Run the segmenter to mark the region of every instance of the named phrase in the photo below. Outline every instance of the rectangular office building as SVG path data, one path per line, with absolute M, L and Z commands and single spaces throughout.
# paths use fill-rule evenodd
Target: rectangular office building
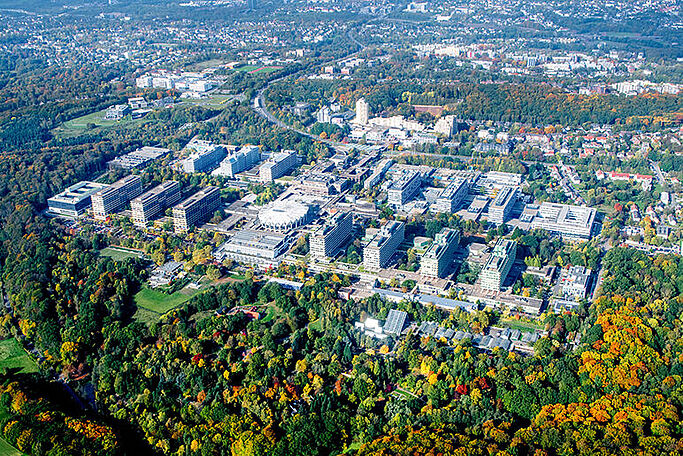
M 421 265 L 421 273 L 426 276 L 443 278 L 447 272 L 450 265 L 453 261 L 454 254 L 459 245 L 460 239 L 460 234 L 458 230 L 447 228 L 443 228 L 435 237 L 434 241 L 427 250 L 420 261 Z
M 467 195 L 469 190 L 469 181 L 466 179 L 457 179 L 447 185 L 438 196 L 433 207 L 435 212 L 444 213 L 454 213 L 458 208 L 460 204 Z
M 363 250 L 363 264 L 365 268 L 370 269 L 377 270 L 386 266 L 404 239 L 405 229 L 405 224 L 401 222 L 391 220 L 381 227 L 377 233 Z
M 180 187 L 179 183 L 175 181 L 166 181 L 131 201 L 132 215 L 134 224 L 139 227 L 145 227 L 147 223 L 162 213 L 167 208 L 178 202 L 181 198 Z
M 483 268 L 480 274 L 481 284 L 481 288 L 485 290 L 496 291 L 500 291 L 514 263 L 516 257 L 517 245 L 515 241 L 500 238 L 494 248 L 494 249 Z
M 222 160 L 219 166 L 212 174 L 222 176 L 233 178 L 239 173 L 249 169 L 259 161 L 261 157 L 260 149 L 256 146 L 249 145 L 243 147 L 238 150 L 234 150 L 228 154 L 226 158 Z
M 267 162 L 262 165 L 259 170 L 259 177 L 262 182 L 271 182 L 275 179 L 277 179 L 285 175 L 295 168 L 297 164 L 297 159 L 295 151 L 291 150 L 287 150 L 272 155 Z
M 62 192 L 48 199 L 48 208 L 50 212 L 62 215 L 76 217 L 83 215 L 91 207 L 93 195 L 108 185 L 86 181 L 82 181 L 69 187 Z
M 188 158 L 182 161 L 182 167 L 184 171 L 188 173 L 203 172 L 209 172 L 215 169 L 219 164 L 227 155 L 227 148 L 221 145 L 215 145 L 204 142 L 195 142 L 190 145 L 195 151 Z
M 169 153 L 171 149 L 145 146 L 127 154 L 117 157 L 112 160 L 107 162 L 108 167 L 113 168 L 134 169 L 141 168 L 153 161 L 163 157 Z
M 388 189 L 388 203 L 395 207 L 399 207 L 412 199 L 420 188 L 422 180 L 418 171 L 403 171 L 391 184 Z
M 549 232 L 572 238 L 590 239 L 597 212 L 596 209 L 587 207 L 545 202 L 541 204 L 537 213 L 532 220 L 531 225 L 531 229 L 543 229 Z
M 502 224 L 509 218 L 509 215 L 512 211 L 517 200 L 517 188 L 506 186 L 501 189 L 489 206 L 488 213 L 488 219 L 489 223 Z
M 279 263 L 279 257 L 287 251 L 289 246 L 289 238 L 285 235 L 267 232 L 252 230 L 241 230 L 230 239 L 220 246 L 215 255 L 218 260 L 229 259 L 242 263 L 255 265 L 263 267 L 276 267 Z
M 92 205 L 95 218 L 104 219 L 108 216 L 119 211 L 134 198 L 138 196 L 142 193 L 142 182 L 140 177 L 136 175 L 129 175 L 99 191 L 92 196 Z
M 221 202 L 220 191 L 218 187 L 212 186 L 204 188 L 173 208 L 173 212 L 174 228 L 176 233 L 186 232 L 194 226 L 207 220 L 214 211 L 220 207 Z
M 351 236 L 353 225 L 352 214 L 347 212 L 341 212 L 336 214 L 324 224 L 311 233 L 310 238 L 310 253 L 315 258 L 323 259 L 332 256 L 337 249 Z

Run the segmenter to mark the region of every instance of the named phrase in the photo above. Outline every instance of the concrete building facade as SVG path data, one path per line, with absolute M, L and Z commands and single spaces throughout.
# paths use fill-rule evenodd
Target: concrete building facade
M 142 193 L 142 182 L 140 177 L 136 175 L 129 175 L 99 191 L 92 196 L 92 205 L 95 218 L 100 219 L 104 219 L 108 216 L 119 211 L 130 201 Z
M 377 270 L 386 266 L 396 251 L 399 245 L 403 242 L 405 233 L 405 223 L 391 220 L 384 224 L 372 239 L 365 247 L 363 251 L 363 266 L 368 269 Z
M 196 193 L 173 208 L 173 215 L 174 229 L 176 233 L 181 233 L 186 232 L 194 226 L 205 221 L 214 211 L 220 207 L 221 200 L 219 187 L 210 186 L 204 188 Z
M 339 212 L 332 217 L 324 224 L 311 233 L 309 244 L 312 257 L 320 259 L 324 259 L 333 255 L 336 250 L 345 242 L 348 240 L 352 233 L 353 225 L 353 217 L 351 213 L 347 212 Z
M 133 223 L 139 227 L 144 227 L 150 221 L 162 213 L 167 208 L 178 202 L 181 198 L 180 187 L 179 183 L 175 181 L 166 181 L 131 201 L 131 206 L 133 219 Z

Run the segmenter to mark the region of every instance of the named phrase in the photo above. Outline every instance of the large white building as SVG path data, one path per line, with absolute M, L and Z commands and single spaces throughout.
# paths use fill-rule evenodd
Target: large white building
M 434 241 L 430 246 L 422 257 L 420 262 L 421 266 L 420 272 L 424 275 L 432 277 L 436 277 L 443 278 L 453 260 L 453 256 L 459 245 L 460 239 L 460 234 L 458 230 L 447 228 L 443 228 L 435 237 Z
M 142 182 L 140 177 L 136 175 L 129 175 L 99 191 L 92 196 L 92 205 L 95 218 L 104 219 L 111 214 L 116 212 L 123 208 L 128 202 L 142 193 Z
M 380 229 L 366 246 L 363 251 L 363 265 L 366 269 L 377 270 L 385 267 L 395 253 L 398 247 L 404 241 L 405 228 L 405 224 L 401 222 L 391 220 L 386 223 Z
M 516 241 L 500 238 L 496 244 L 492 252 L 484 266 L 480 274 L 481 288 L 485 290 L 494 291 L 500 291 L 506 279 L 515 260 L 517 247 Z
M 108 166 L 112 168 L 118 168 L 131 169 L 140 168 L 152 161 L 160 158 L 166 155 L 170 152 L 170 149 L 165 148 L 145 146 L 127 154 L 115 158 L 107 163 Z
M 92 195 L 106 187 L 106 184 L 102 184 L 88 181 L 82 181 L 69 187 L 62 192 L 48 199 L 48 207 L 49 211 L 57 214 L 75 217 L 81 216 L 91 207 L 92 201 Z
M 187 146 L 194 150 L 189 157 L 182 161 L 183 170 L 188 173 L 203 172 L 209 172 L 215 169 L 218 165 L 227 155 L 227 150 L 226 146 L 197 141 Z
M 369 105 L 364 98 L 360 98 L 356 103 L 355 109 L 356 115 L 354 122 L 360 125 L 367 125 L 369 120 L 370 113 L 370 109 Z
M 176 233 L 186 232 L 194 226 L 207 220 L 214 211 L 220 207 L 221 202 L 220 191 L 218 187 L 213 186 L 209 186 L 204 188 L 173 208 L 173 213 L 174 229 Z
M 446 213 L 451 213 L 455 212 L 460 204 L 467 195 L 469 191 L 469 183 L 468 179 L 458 178 L 448 184 L 446 188 L 443 189 L 437 198 L 433 207 L 434 212 Z
M 315 211 L 314 207 L 306 203 L 292 200 L 277 200 L 270 203 L 259 211 L 258 216 L 259 223 L 264 229 L 273 231 L 284 232 L 303 226 L 311 221 L 315 215 Z
M 234 150 L 225 158 L 221 161 L 218 168 L 212 172 L 213 175 L 226 176 L 234 179 L 235 175 L 248 169 L 255 165 L 261 158 L 259 146 L 247 145 L 238 150 Z
M 291 150 L 287 150 L 273 154 L 259 169 L 259 177 L 262 182 L 271 182 L 275 179 L 277 179 L 285 175 L 295 168 L 297 164 L 297 159 L 295 151 Z
M 347 212 L 339 212 L 327 220 L 325 224 L 317 228 L 310 234 L 309 243 L 311 256 L 315 258 L 322 259 L 332 256 L 341 245 L 348 240 L 352 233 L 353 225 L 353 218 L 351 213 Z
M 489 206 L 488 213 L 488 221 L 492 223 L 503 224 L 507 220 L 517 201 L 517 187 L 504 186 L 497 194 Z
M 388 203 L 393 206 L 399 207 L 412 199 L 421 186 L 422 180 L 419 172 L 410 170 L 405 170 L 392 182 L 388 189 Z
M 540 205 L 540 206 L 531 223 L 531 229 L 543 229 L 553 233 L 572 238 L 581 238 L 586 239 L 590 238 L 597 213 L 597 209 L 586 207 L 545 202 Z
M 181 196 L 179 183 L 175 181 L 166 181 L 131 201 L 131 206 L 133 219 L 133 223 L 139 227 L 144 227 L 147 223 L 160 214 L 167 208 L 171 206 L 180 200 Z
M 279 264 L 279 257 L 285 253 L 289 246 L 289 238 L 281 234 L 265 232 L 253 230 L 241 230 L 230 239 L 220 246 L 215 255 L 217 259 L 222 260 L 227 258 L 242 263 L 256 265 L 264 268 L 271 267 L 277 267 Z

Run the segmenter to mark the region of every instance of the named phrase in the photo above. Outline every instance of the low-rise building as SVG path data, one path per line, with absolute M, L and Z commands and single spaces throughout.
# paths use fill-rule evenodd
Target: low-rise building
M 107 185 L 94 182 L 82 181 L 69 187 L 60 193 L 48 199 L 48 210 L 53 213 L 67 216 L 76 217 L 83 215 L 87 210 L 91 208 L 92 202 L 92 195 L 107 187 Z
M 288 250 L 289 244 L 289 238 L 285 235 L 274 233 L 252 230 L 241 230 L 230 239 L 220 246 L 215 255 L 218 260 L 230 259 L 241 263 L 255 265 L 262 267 L 277 267 L 279 264 L 279 258 Z
M 136 175 L 129 175 L 99 191 L 92 196 L 92 205 L 95 218 L 104 219 L 111 214 L 116 212 L 123 208 L 129 202 L 142 193 L 142 182 L 140 177 Z
M 570 266 L 562 269 L 556 288 L 556 295 L 566 300 L 582 300 L 586 298 L 588 291 L 592 271 L 582 266 Z
M 176 233 L 181 233 L 187 231 L 197 224 L 202 223 L 208 219 L 213 212 L 220 207 L 221 202 L 220 191 L 218 187 L 212 186 L 204 188 L 173 208 L 173 213 L 174 229 Z
M 136 169 L 141 168 L 152 161 L 161 158 L 169 153 L 170 149 L 158 147 L 153 147 L 145 146 L 127 154 L 115 158 L 107 162 L 107 166 L 111 168 Z
M 581 238 L 586 239 L 590 238 L 597 213 L 597 209 L 586 207 L 545 202 L 540 205 L 540 206 L 530 225 L 532 229 L 543 229 L 549 232 L 572 238 Z

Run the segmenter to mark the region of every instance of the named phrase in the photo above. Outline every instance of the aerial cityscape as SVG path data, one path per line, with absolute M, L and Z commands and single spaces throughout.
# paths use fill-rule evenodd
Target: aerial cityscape
M 683 21 L 680 1 L 565 1 L 189 0 L 0 0 L 0 455 L 128 455 L 387 455 L 683 455 Z

